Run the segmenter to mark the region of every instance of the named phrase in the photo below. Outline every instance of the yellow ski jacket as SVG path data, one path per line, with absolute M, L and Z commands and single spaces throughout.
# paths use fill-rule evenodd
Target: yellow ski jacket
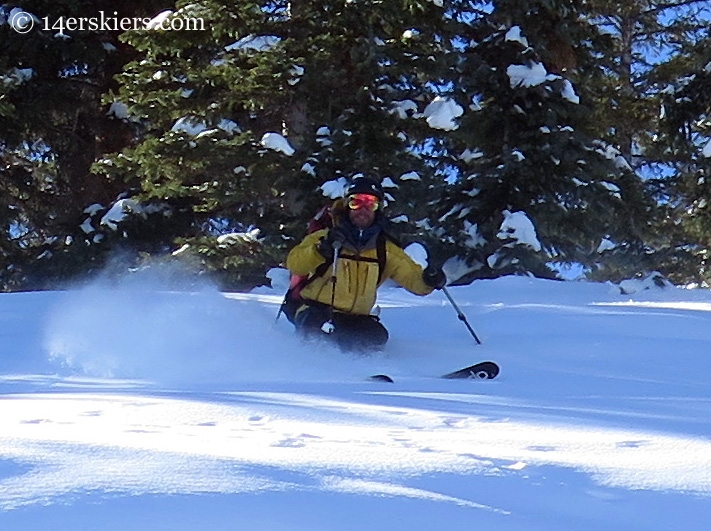
M 359 252 L 345 243 L 339 254 L 336 266 L 336 291 L 333 301 L 335 310 L 343 313 L 368 315 L 375 304 L 377 288 L 388 279 L 392 279 L 398 284 L 416 295 L 427 295 L 434 290 L 422 280 L 423 268 L 416 263 L 397 245 L 386 239 L 385 246 L 385 266 L 379 279 L 379 267 L 376 247 L 368 248 Z M 310 234 L 288 254 L 286 265 L 291 273 L 297 275 L 311 275 L 326 259 L 316 250 L 320 240 L 327 236 L 328 230 L 324 229 Z M 313 279 L 301 292 L 301 296 L 306 299 L 330 305 L 332 300 L 332 265 L 318 278 Z

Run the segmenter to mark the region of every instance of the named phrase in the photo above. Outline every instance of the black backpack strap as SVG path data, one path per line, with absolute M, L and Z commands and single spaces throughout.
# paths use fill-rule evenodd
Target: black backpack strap
M 300 291 L 312 282 L 317 278 L 322 276 L 332 265 L 333 259 L 327 260 L 316 268 L 312 274 L 305 278 L 297 285 Z
M 382 231 L 378 235 L 376 241 L 376 254 L 379 271 L 378 272 L 378 284 L 382 279 L 386 263 L 386 250 L 387 240 L 397 243 L 391 236 Z M 299 292 L 317 278 L 321 277 L 332 265 L 333 260 L 327 260 L 318 266 L 312 274 L 302 280 L 295 288 L 297 288 Z M 343 257 L 354 258 L 343 255 Z M 366 259 L 360 259 L 365 261 Z
M 313 274 L 300 280 L 297 284 L 287 289 L 283 300 L 276 317 L 277 322 L 283 312 L 290 322 L 294 323 L 295 314 L 304 301 L 300 294 L 301 290 L 317 278 L 323 275 L 332 265 L 332 261 L 328 260 L 316 268 Z
M 382 230 L 378 235 L 376 241 L 376 252 L 378 265 L 379 269 L 378 274 L 378 285 L 381 281 L 385 270 L 387 254 L 386 249 L 388 235 Z

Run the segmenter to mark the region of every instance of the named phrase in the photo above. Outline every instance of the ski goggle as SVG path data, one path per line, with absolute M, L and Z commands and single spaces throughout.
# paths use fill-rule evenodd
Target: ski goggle
M 371 211 L 376 211 L 379 207 L 380 203 L 379 199 L 375 196 L 368 194 L 361 193 L 357 194 L 353 194 L 348 197 L 347 205 L 350 210 L 358 210 L 364 208 Z

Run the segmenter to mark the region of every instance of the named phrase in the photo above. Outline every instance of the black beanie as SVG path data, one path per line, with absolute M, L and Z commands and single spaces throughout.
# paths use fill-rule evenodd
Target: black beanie
M 355 194 L 369 194 L 377 197 L 380 201 L 384 201 L 384 191 L 381 185 L 375 181 L 367 177 L 360 176 L 353 179 L 347 188 L 346 193 L 346 197 Z

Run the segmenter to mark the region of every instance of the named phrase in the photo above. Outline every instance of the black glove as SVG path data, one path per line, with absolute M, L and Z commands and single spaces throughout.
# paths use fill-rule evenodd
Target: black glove
M 340 248 L 347 237 L 343 228 L 339 227 L 334 227 L 329 230 L 326 236 L 322 238 L 317 245 L 317 251 L 328 261 L 332 261 L 334 258 L 335 247 Z
M 447 278 L 442 269 L 432 266 L 428 266 L 423 272 L 422 277 L 424 282 L 429 286 L 435 289 L 441 289 L 446 286 Z

